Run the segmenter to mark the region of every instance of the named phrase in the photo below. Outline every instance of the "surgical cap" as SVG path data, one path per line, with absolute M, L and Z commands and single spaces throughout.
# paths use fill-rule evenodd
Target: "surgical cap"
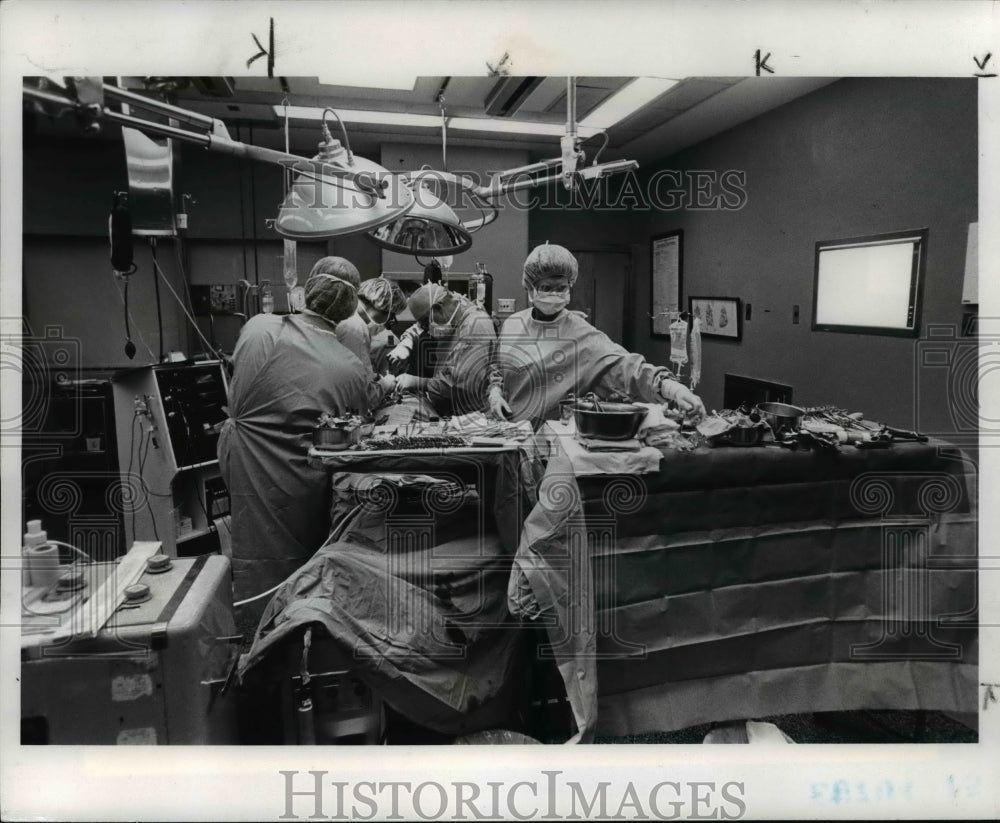
M 383 277 L 378 277 L 363 281 L 358 290 L 358 296 L 364 298 L 376 310 L 390 314 L 398 314 L 406 305 L 406 300 L 401 290 L 397 284 Z
M 321 315 L 331 322 L 339 322 L 355 314 L 357 306 L 357 290 L 351 282 L 336 275 L 321 272 L 310 275 L 305 284 L 305 302 L 306 308 Z
M 578 265 L 574 256 L 565 248 L 559 245 L 546 244 L 537 247 L 530 253 L 524 263 L 522 283 L 526 288 L 532 288 L 545 279 L 558 278 L 566 280 L 570 288 L 574 285 L 578 275 Z
M 420 321 L 427 317 L 434 305 L 440 302 L 449 291 L 438 284 L 428 283 L 416 289 L 406 302 L 415 319 Z
M 328 256 L 320 259 L 313 267 L 310 273 L 310 277 L 320 273 L 333 275 L 342 279 L 353 285 L 356 290 L 361 285 L 361 278 L 358 269 L 349 261 L 341 257 L 333 256 Z

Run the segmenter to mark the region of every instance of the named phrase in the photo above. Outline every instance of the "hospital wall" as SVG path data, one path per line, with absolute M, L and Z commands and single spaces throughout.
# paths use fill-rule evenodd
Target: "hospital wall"
M 890 78 L 841 80 L 641 170 L 648 176 L 660 169 L 745 172 L 746 203 L 739 210 L 630 209 L 626 238 L 638 252 L 634 257 L 634 347 L 653 361 L 667 363 L 670 340 L 650 337 L 649 238 L 674 229 L 683 230 L 683 279 L 685 304 L 688 295 L 738 297 L 753 308 L 740 343 L 705 338 L 702 394 L 709 408 L 722 408 L 724 375 L 730 373 L 792 385 L 796 404 L 836 403 L 902 427 L 945 433 L 963 430 L 962 410 L 950 407 L 958 395 L 970 396 L 976 371 L 948 396 L 949 369 L 926 365 L 922 352 L 941 338 L 928 339 L 930 331 L 947 336 L 944 346 L 961 359 L 973 351 L 971 339 L 960 337 L 962 287 L 968 225 L 977 220 L 977 97 L 975 80 Z M 929 234 L 920 339 L 811 331 L 815 242 L 927 227 Z M 532 236 L 540 224 L 571 246 L 591 239 L 602 216 L 537 214 L 532 217 Z M 801 322 L 793 325 L 792 312 L 797 304 Z

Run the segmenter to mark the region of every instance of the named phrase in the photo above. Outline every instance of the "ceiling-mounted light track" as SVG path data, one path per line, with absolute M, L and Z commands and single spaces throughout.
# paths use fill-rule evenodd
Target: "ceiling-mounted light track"
M 583 154 L 579 147 L 581 132 L 575 117 L 575 90 L 573 78 L 568 78 L 569 102 L 566 126 L 561 132 L 562 156 L 496 174 L 487 186 L 480 186 L 463 176 L 427 168 L 416 172 L 392 173 L 378 164 L 352 155 L 343 121 L 353 112 L 339 112 L 344 143 L 333 138 L 324 120 L 332 109 L 322 111 L 323 138 L 318 155 L 311 159 L 232 140 L 222 121 L 92 79 L 76 78 L 64 89 L 48 90 L 25 84 L 25 98 L 61 111 L 74 111 L 88 127 L 98 127 L 102 118 L 143 132 L 193 143 L 214 151 L 279 165 L 294 177 L 274 225 L 284 237 L 306 240 L 365 232 L 378 245 L 402 253 L 440 256 L 459 253 L 471 247 L 471 234 L 494 221 L 499 213 L 495 201 L 503 194 L 560 180 L 570 190 L 580 182 L 635 169 L 639 164 L 626 160 L 582 167 Z M 452 209 L 425 184 L 432 179 L 465 195 L 473 207 L 480 209 L 483 217 L 463 223 Z M 178 124 L 173 125 L 121 112 L 105 104 L 105 98 L 128 103 L 132 107 Z M 489 120 L 491 130 L 501 123 L 504 130 L 517 130 L 523 125 L 537 127 L 545 124 L 518 124 L 513 121 Z M 294 118 L 296 107 L 283 105 L 275 111 Z M 451 118 L 447 125 L 461 129 L 466 118 Z M 440 126 L 440 118 L 429 116 L 435 126 Z M 414 115 L 387 115 L 402 118 Z

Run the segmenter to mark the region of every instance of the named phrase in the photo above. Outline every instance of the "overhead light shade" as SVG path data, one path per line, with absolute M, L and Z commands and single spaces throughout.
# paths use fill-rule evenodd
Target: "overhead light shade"
M 461 253 L 472 246 L 472 238 L 451 207 L 429 191 L 426 186 L 420 185 L 416 193 L 414 205 L 405 215 L 369 233 L 369 237 L 378 245 L 389 250 L 412 255 L 441 256 Z
M 303 240 L 360 233 L 391 223 L 407 213 L 414 205 L 413 193 L 403 180 L 376 163 L 355 156 L 349 164 L 344 153 L 335 160 L 318 158 L 295 165 L 296 176 L 282 204 L 274 228 L 283 236 Z M 377 184 L 388 182 L 384 189 L 378 189 Z

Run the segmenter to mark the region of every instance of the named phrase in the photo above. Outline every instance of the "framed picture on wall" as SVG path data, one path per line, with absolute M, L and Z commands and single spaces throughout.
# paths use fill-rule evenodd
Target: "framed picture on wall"
M 651 336 L 669 337 L 670 331 L 671 313 L 681 311 L 683 251 L 683 230 L 676 230 L 652 237 L 650 243 L 651 271 Z
M 700 318 L 702 335 L 740 342 L 742 335 L 742 307 L 740 298 L 704 297 L 690 296 L 688 300 L 690 316 Z

